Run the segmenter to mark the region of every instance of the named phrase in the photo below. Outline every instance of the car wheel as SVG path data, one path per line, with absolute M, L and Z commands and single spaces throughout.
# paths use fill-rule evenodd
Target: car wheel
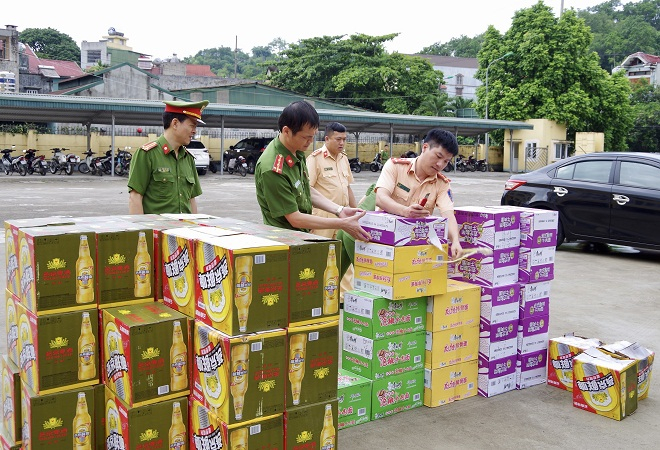
M 248 173 L 253 174 L 254 174 L 256 166 L 256 162 L 253 160 L 249 160 L 247 163 L 248 166 L 247 171 Z
M 198 168 L 197 171 L 199 175 L 205 175 L 207 173 L 207 169 L 205 168 Z
M 211 162 L 209 166 L 209 170 L 213 173 L 217 173 L 217 167 L 215 163 L 213 162 Z
M 563 243 L 565 239 L 565 235 L 563 230 L 563 226 L 561 222 L 561 218 L 559 216 L 558 220 L 557 235 L 557 241 L 556 248 L 559 248 Z

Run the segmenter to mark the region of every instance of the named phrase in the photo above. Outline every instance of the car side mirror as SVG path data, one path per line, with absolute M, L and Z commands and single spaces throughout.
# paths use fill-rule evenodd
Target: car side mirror
M 230 145 L 229 148 L 230 150 L 234 150 L 235 147 L 232 145 Z

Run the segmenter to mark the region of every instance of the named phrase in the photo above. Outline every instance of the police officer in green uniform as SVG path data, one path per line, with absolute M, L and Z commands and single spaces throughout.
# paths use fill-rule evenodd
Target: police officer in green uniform
M 337 205 L 310 186 L 304 151 L 309 147 L 319 126 L 319 117 L 312 105 L 304 101 L 296 101 L 285 107 L 278 119 L 279 136 L 273 139 L 259 159 L 255 169 L 255 181 L 257 197 L 264 223 L 277 227 L 305 231 L 312 229 L 341 229 L 357 239 L 369 241 L 369 234 L 358 224 L 358 219 L 366 213 L 361 209 Z M 312 215 L 312 206 L 334 214 L 336 218 L 321 217 Z
M 201 119 L 202 110 L 210 103 L 206 100 L 197 102 L 167 101 L 163 117 L 164 133 L 156 140 L 144 145 L 134 153 L 131 163 L 128 183 L 129 193 L 129 214 L 193 213 L 197 213 L 196 197 L 202 193 L 194 158 L 185 148 L 195 136 L 198 123 L 205 124 Z

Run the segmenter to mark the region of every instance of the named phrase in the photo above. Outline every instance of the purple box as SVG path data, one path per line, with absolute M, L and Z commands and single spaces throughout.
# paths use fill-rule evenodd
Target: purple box
M 550 281 L 543 281 L 545 282 L 531 283 L 521 283 L 520 306 L 520 319 L 541 316 L 545 316 L 549 315 L 550 289 Z
M 446 219 L 442 217 L 431 216 L 423 218 L 406 218 L 381 211 L 369 211 L 359 220 L 359 224 L 370 234 L 372 242 L 395 246 L 404 246 L 432 244 L 439 246 L 446 242 L 447 234 L 446 223 Z
M 520 320 L 518 325 L 517 342 L 517 350 L 519 354 L 526 354 L 542 350 L 548 348 L 548 344 L 549 336 L 548 332 L 549 320 L 549 315 L 541 316 L 532 317 Z
M 478 362 L 478 394 L 484 397 L 489 397 L 510 391 L 515 390 L 516 384 L 516 368 L 517 356 L 510 356 L 499 359 L 490 359 L 480 356 Z
M 496 250 L 520 247 L 520 212 L 515 210 L 497 210 L 484 207 L 469 206 L 465 207 L 455 208 L 455 214 L 458 225 L 461 244 L 464 248 L 472 248 L 482 246 Z
M 488 359 L 497 359 L 517 354 L 517 336 L 519 323 L 518 319 L 498 324 L 489 324 L 482 319 L 480 323 L 479 338 L 479 351 L 480 357 L 484 357 Z
M 459 261 L 448 264 L 448 277 L 476 284 L 487 287 L 497 287 L 510 285 L 518 282 L 519 274 L 519 247 L 499 250 L 494 250 L 492 255 L 488 256 L 478 253 L 469 256 Z
M 538 351 L 529 353 L 522 355 L 518 355 L 516 367 L 516 389 L 522 389 L 539 384 L 545 384 L 547 380 L 547 363 L 548 349 L 543 349 Z
M 491 324 L 497 324 L 518 319 L 520 312 L 520 295 L 521 293 L 520 284 L 516 283 L 515 284 L 497 287 L 491 287 L 481 286 L 481 310 L 480 312 L 481 320 Z
M 519 255 L 519 274 L 518 281 L 525 283 L 533 283 L 554 279 L 554 264 L 556 249 L 553 245 L 553 247 L 534 248 L 530 249 L 521 247 Z
M 521 247 L 530 248 L 556 246 L 557 240 L 557 231 L 559 219 L 556 211 L 514 206 L 489 206 L 486 208 L 502 211 L 516 211 L 520 212 L 520 243 Z

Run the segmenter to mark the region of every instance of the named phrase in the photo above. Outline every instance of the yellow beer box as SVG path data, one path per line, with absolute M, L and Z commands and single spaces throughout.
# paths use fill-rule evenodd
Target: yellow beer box
M 6 332 L 6 346 L 8 357 L 13 363 L 17 365 L 19 364 L 18 351 L 18 320 L 17 305 L 20 304 L 20 300 L 6 288 L 5 292 L 6 302 L 5 314 L 6 326 L 5 330 Z
M 397 274 L 392 274 L 362 267 L 355 267 L 354 281 L 354 288 L 369 293 L 392 300 L 401 300 L 415 297 L 437 295 L 446 292 L 447 288 L 447 270 L 445 264 L 442 267 L 428 271 L 420 272 L 412 272 Z
M 222 422 L 218 414 L 211 409 L 205 407 L 198 400 L 190 400 L 190 436 L 189 449 L 227 449 L 246 450 L 250 448 L 259 449 L 282 449 L 284 442 L 284 435 L 283 414 L 278 414 L 254 419 L 249 421 L 232 424 Z
M 398 247 L 370 242 L 359 241 L 355 241 L 355 250 L 354 263 L 355 267 L 363 267 L 393 274 L 427 271 L 445 267 L 447 256 L 447 247 L 446 240 L 442 240 L 441 246 L 437 247 L 431 244 Z
M 56 392 L 81 386 L 89 386 L 99 383 L 98 318 L 96 308 L 82 311 L 72 311 L 51 315 L 38 316 L 19 303 L 17 310 L 18 316 L 18 344 L 19 364 L 22 380 L 37 394 Z
M 424 374 L 424 405 L 428 407 L 435 407 L 440 406 L 477 395 L 478 363 L 477 359 L 437 369 L 425 369 Z
M 338 401 L 335 399 L 331 401 L 319 403 L 287 409 L 284 414 L 285 432 L 285 450 L 310 450 L 314 449 L 323 450 L 334 450 L 338 448 L 336 425 L 338 422 Z
M 286 407 L 290 408 L 294 406 L 309 404 L 331 400 L 337 398 L 337 376 L 339 364 L 338 346 L 339 340 L 339 321 L 337 319 L 317 324 L 302 325 L 288 328 L 287 333 L 288 386 L 286 392 Z
M 479 346 L 479 324 L 474 324 L 436 332 L 426 332 L 425 351 L 425 367 L 431 369 L 435 369 L 477 359 Z
M 275 241 L 245 234 L 237 234 L 232 236 L 216 237 L 197 241 L 196 256 L 196 274 L 199 281 L 200 291 L 195 304 L 195 319 L 213 327 L 230 336 L 241 334 L 286 327 L 288 322 L 289 268 L 288 264 L 289 252 L 288 246 Z
M 619 358 L 605 353 L 595 348 L 590 348 L 573 358 L 573 405 L 580 409 L 608 417 L 617 420 L 622 420 L 634 412 L 637 408 L 638 399 L 637 392 L 637 361 L 633 359 Z
M 131 407 L 155 403 L 189 394 L 190 328 L 192 320 L 186 316 L 158 302 L 147 303 L 102 309 L 103 363 L 103 381 L 117 396 Z
M 22 448 L 26 450 L 31 449 L 68 450 L 73 449 L 91 449 L 96 437 L 96 433 L 103 433 L 103 430 L 97 430 L 94 426 L 96 421 L 94 404 L 98 401 L 102 402 L 103 398 L 97 398 L 95 386 L 80 387 L 55 393 L 38 395 L 22 382 L 22 391 L 21 404 L 23 423 Z
M 572 391 L 573 387 L 573 360 L 575 356 L 592 347 L 597 347 L 603 344 L 599 339 L 582 337 L 571 334 L 549 339 L 548 346 L 548 367 L 547 384 L 553 386 L 566 390 Z
M 5 355 L 0 357 L 0 365 L 2 376 L 2 403 L 3 409 L 2 432 L 2 436 L 10 446 L 12 446 L 20 443 L 22 438 L 21 395 L 20 369 Z
M 284 409 L 286 384 L 285 379 L 286 330 L 281 329 L 236 336 L 229 336 L 195 320 L 192 398 L 196 400 L 219 416 L 220 420 L 230 425 L 265 416 L 282 413 Z
M 480 287 L 476 285 L 456 280 L 448 280 L 446 293 L 435 295 L 429 298 L 427 306 L 426 323 L 426 327 L 427 331 L 435 332 L 457 327 L 473 325 L 479 322 L 480 312 L 481 294 Z
M 647 397 L 649 392 L 652 369 L 655 353 L 651 350 L 644 347 L 637 342 L 633 343 L 626 341 L 618 341 L 611 344 L 603 345 L 598 349 L 623 357 L 637 360 L 638 366 L 637 380 L 638 386 L 638 401 Z

